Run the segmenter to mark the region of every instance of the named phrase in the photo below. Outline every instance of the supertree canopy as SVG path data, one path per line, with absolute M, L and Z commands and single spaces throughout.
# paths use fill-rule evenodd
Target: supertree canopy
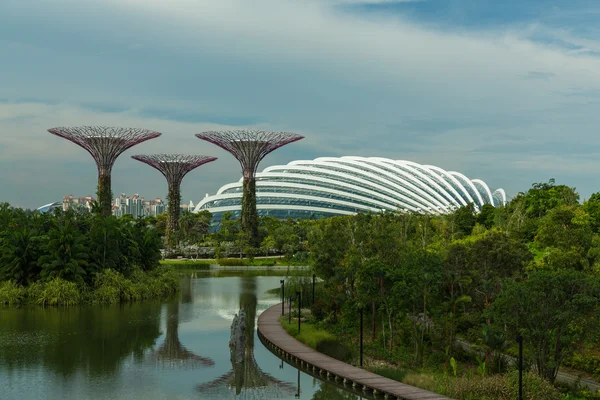
M 256 206 L 256 195 L 255 174 L 261 160 L 269 153 L 287 144 L 303 139 L 303 136 L 294 133 L 284 132 L 273 132 L 258 130 L 229 130 L 225 131 L 212 131 L 195 134 L 199 138 L 205 140 L 218 146 L 229 152 L 239 161 L 242 168 L 243 180 L 243 191 L 241 217 L 242 229 L 248 236 L 249 241 L 252 246 L 258 246 L 258 216 Z
M 68 140 L 82 147 L 90 153 L 95 160 L 98 170 L 98 200 L 101 209 L 101 213 L 105 216 L 110 216 L 112 212 L 111 171 L 116 159 L 126 150 L 134 146 L 147 140 L 159 137 L 161 133 L 145 129 L 97 126 L 82 126 L 78 127 L 60 127 L 49 129 L 50 133 Z
M 171 234 L 177 230 L 179 221 L 181 197 L 181 183 L 186 174 L 198 167 L 209 162 L 215 161 L 218 158 L 209 156 L 197 155 L 167 154 L 155 154 L 151 155 L 134 155 L 132 158 L 147 164 L 160 171 L 166 179 L 168 184 L 168 210 L 167 233 L 167 243 L 170 243 Z

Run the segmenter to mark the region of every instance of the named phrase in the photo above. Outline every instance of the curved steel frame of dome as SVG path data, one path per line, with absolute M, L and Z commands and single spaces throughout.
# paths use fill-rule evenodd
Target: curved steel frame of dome
M 394 160 L 376 157 L 362 157 L 348 156 L 338 158 L 330 157 L 293 161 L 285 165 L 271 166 L 256 174 L 257 206 L 260 213 L 266 215 L 275 210 L 287 211 L 291 216 L 298 212 L 332 215 L 350 215 L 362 212 L 378 213 L 384 210 L 436 214 L 446 213 L 472 202 L 478 211 L 485 203 L 497 206 L 506 204 L 506 194 L 502 188 L 492 192 L 485 182 L 479 179 L 470 179 L 458 172 L 444 170 L 438 167 L 401 160 Z M 215 196 L 208 196 L 198 203 L 195 212 L 207 209 L 216 215 L 229 211 L 239 213 L 242 193 L 242 180 L 222 186 Z

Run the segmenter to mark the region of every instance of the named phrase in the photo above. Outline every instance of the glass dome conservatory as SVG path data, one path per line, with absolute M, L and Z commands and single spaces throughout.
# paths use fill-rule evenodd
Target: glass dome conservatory
M 408 161 L 371 157 L 331 157 L 294 161 L 284 165 L 271 166 L 256 174 L 257 207 L 259 215 L 268 215 L 280 218 L 316 218 L 325 216 L 348 215 L 359 213 L 378 213 L 382 211 L 391 211 L 436 214 L 446 213 L 472 202 L 478 211 L 485 203 L 497 206 L 505 204 L 506 196 L 503 189 L 492 190 L 481 179 L 470 179 L 458 172 L 444 170 L 433 165 L 423 165 Z M 224 212 L 231 212 L 235 218 L 239 216 L 241 208 L 242 180 L 222 186 L 215 195 L 206 197 L 198 203 L 194 211 L 209 210 L 213 215 L 213 222 L 218 224 Z

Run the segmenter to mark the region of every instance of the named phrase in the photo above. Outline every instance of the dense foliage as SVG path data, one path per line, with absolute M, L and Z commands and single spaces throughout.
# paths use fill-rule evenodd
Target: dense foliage
M 344 337 L 356 340 L 358 325 L 358 311 L 361 307 L 368 322 L 368 352 L 382 359 L 414 368 L 440 368 L 452 375 L 451 361 L 473 366 L 471 372 L 483 377 L 507 372 L 516 348 L 515 337 L 520 334 L 524 337 L 526 361 L 544 379 L 554 383 L 559 367 L 568 364 L 586 368 L 590 374 L 598 374 L 599 356 L 594 350 L 600 346 L 600 296 L 600 195 L 596 194 L 583 204 L 578 203 L 579 195 L 571 188 L 551 182 L 536 184 L 527 192 L 519 194 L 506 207 L 496 208 L 487 205 L 477 214 L 471 204 L 446 215 L 436 216 L 404 214 L 360 215 L 312 221 L 308 229 L 307 242 L 311 263 L 318 277 L 322 279 L 323 293 L 316 310 L 322 325 Z M 452 383 L 452 392 L 460 391 L 462 383 Z
M 144 220 L 135 220 L 129 217 L 118 218 L 74 211 L 47 213 L 33 212 L 11 207 L 7 204 L 0 204 L 0 303 L 9 304 L 29 301 L 45 305 L 70 305 L 88 301 L 111 303 L 123 300 L 133 300 L 171 293 L 177 289 L 177 283 L 172 276 L 164 271 L 154 271 L 159 265 L 162 244 L 160 235 L 156 228 Z

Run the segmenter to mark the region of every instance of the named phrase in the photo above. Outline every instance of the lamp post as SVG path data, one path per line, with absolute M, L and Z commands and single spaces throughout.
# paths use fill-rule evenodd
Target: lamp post
M 361 304 L 360 309 L 360 357 L 360 368 L 363 368 L 363 308 Z
M 315 284 L 316 274 L 313 273 L 312 278 L 312 304 L 316 303 L 315 302 Z
M 284 311 L 285 293 L 285 286 L 284 280 L 280 280 L 281 287 L 281 291 L 282 309 L 282 317 L 285 313 Z
M 289 306 L 288 319 L 288 323 L 291 324 L 291 309 L 292 305 L 293 297 L 290 296 L 289 299 Z
M 519 384 L 518 399 L 521 400 L 523 399 L 522 386 L 523 361 L 523 337 L 519 334 L 516 339 L 516 340 L 519 345 L 519 358 L 518 363 L 519 363 L 518 367 L 519 371 Z
M 301 315 L 301 292 L 297 291 L 296 294 L 297 299 L 298 303 L 298 333 L 300 333 L 301 323 L 300 319 Z

